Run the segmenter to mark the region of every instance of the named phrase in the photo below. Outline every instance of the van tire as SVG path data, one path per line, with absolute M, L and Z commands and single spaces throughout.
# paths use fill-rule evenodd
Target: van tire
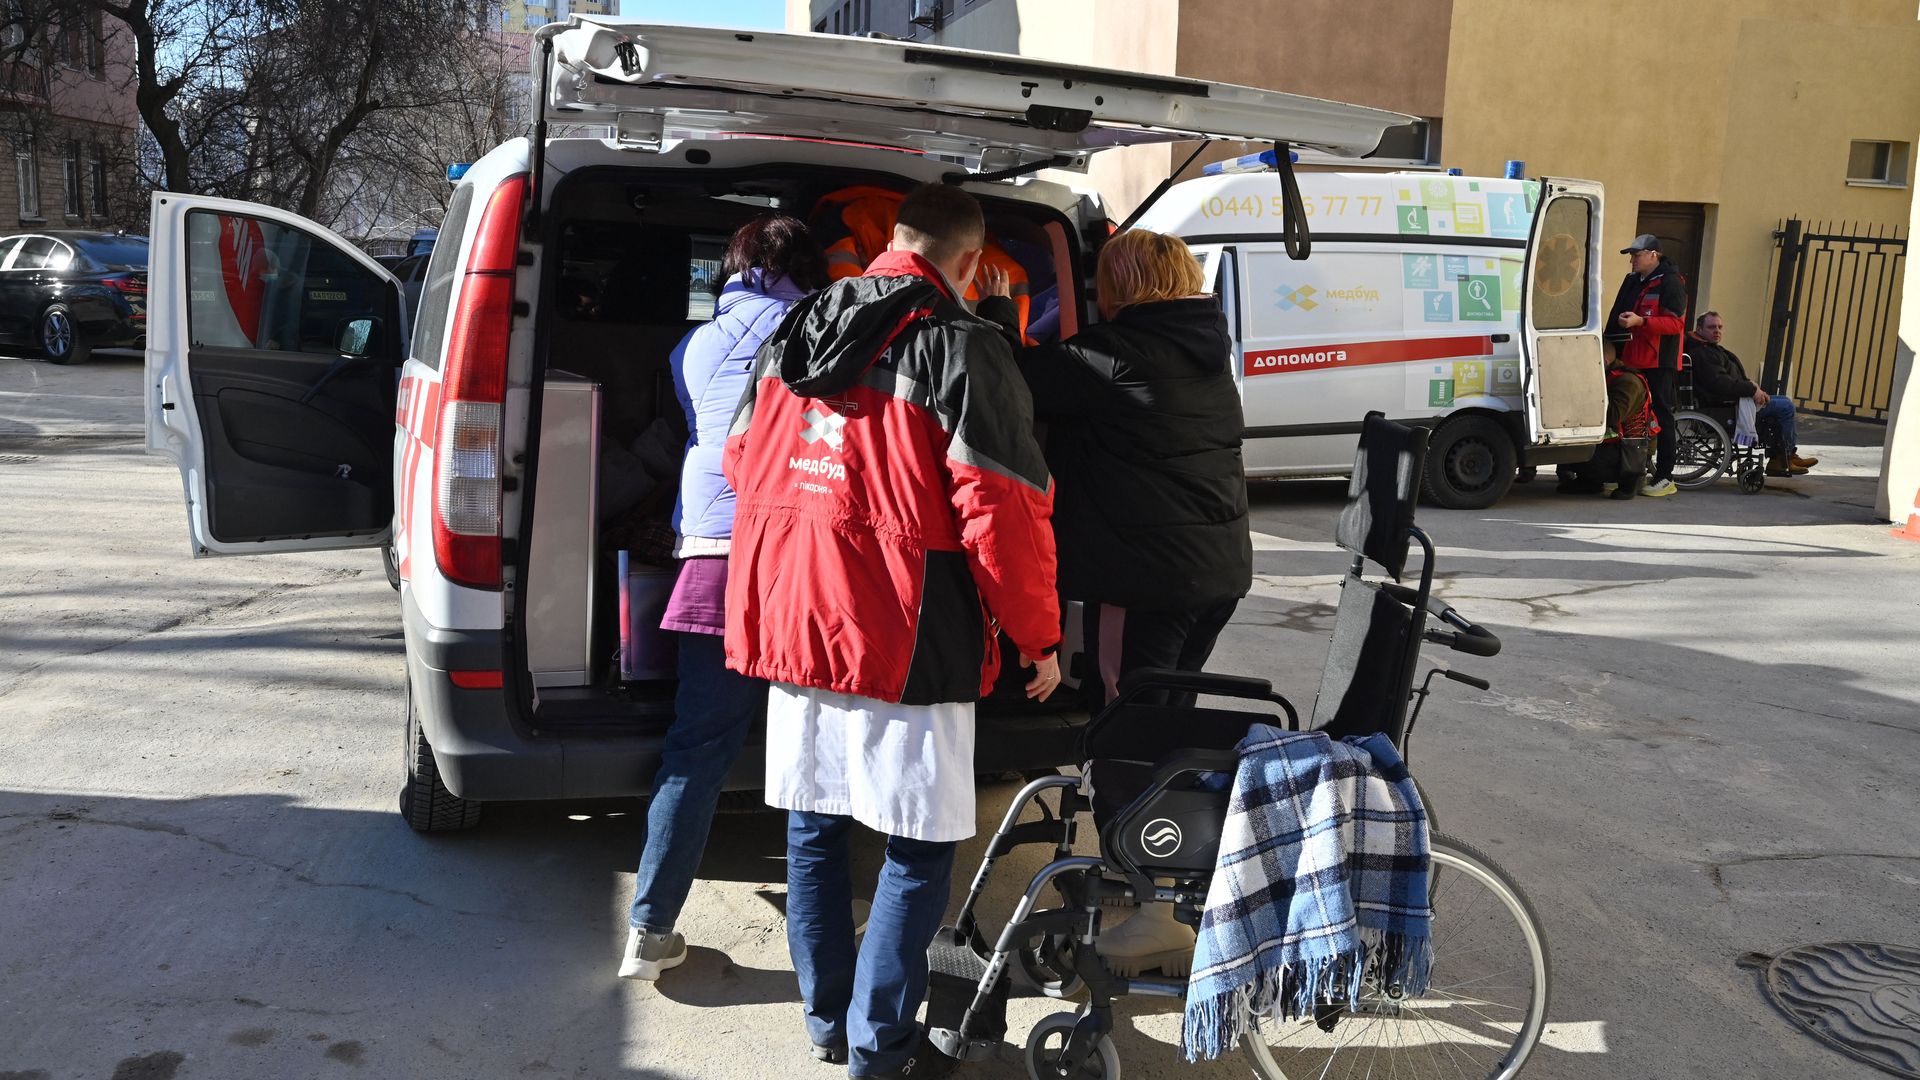
M 383 566 L 387 582 L 394 591 L 401 591 L 402 582 L 393 548 L 389 545 L 384 545 L 381 550 Z
M 1487 509 L 1505 496 L 1515 480 L 1518 452 L 1510 435 L 1498 421 L 1487 415 L 1470 413 L 1455 416 L 1441 424 L 1430 443 L 1426 459 L 1424 483 L 1427 500 L 1445 509 Z
M 415 832 L 436 833 L 462 831 L 475 827 L 479 823 L 483 803 L 454 795 L 440 778 L 431 748 L 425 736 L 409 685 L 405 744 L 405 782 L 399 796 L 400 813 Z

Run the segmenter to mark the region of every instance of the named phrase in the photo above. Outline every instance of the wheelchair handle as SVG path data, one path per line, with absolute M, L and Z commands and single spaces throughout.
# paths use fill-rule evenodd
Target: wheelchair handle
M 1443 670 L 1442 673 L 1444 677 L 1450 680 L 1471 686 L 1482 691 L 1490 691 L 1491 683 L 1484 679 L 1451 670 Z
M 1455 651 L 1486 657 L 1498 655 L 1502 646 L 1498 637 L 1483 627 L 1469 621 L 1442 598 L 1429 594 L 1424 599 L 1424 606 L 1433 617 L 1454 628 L 1454 632 L 1431 630 L 1426 631 L 1426 640 L 1449 647 Z M 1410 606 L 1422 606 L 1423 599 L 1417 590 L 1391 583 L 1382 583 L 1381 589 L 1394 599 Z

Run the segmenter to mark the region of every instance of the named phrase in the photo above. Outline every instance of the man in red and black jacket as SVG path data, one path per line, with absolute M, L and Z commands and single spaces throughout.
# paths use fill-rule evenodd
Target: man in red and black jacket
M 981 260 L 987 237 L 979 204 L 958 188 L 926 184 L 901 203 L 890 246 L 858 277 L 841 280 L 796 304 L 757 356 L 757 379 L 742 404 L 726 447 L 725 472 L 737 496 L 726 601 L 728 666 L 769 682 L 765 789 L 769 804 L 789 809 L 787 930 L 814 1054 L 861 1077 L 934 1077 L 954 1066 L 926 1041 L 915 1017 L 927 985 L 926 952 L 945 912 L 956 843 L 974 833 L 974 705 L 998 674 L 997 631 L 1004 630 L 1036 672 L 1027 695 L 1043 700 L 1058 687 L 1061 631 L 1048 469 L 1032 433 L 1032 402 L 1003 332 L 959 303 Z M 855 820 L 887 835 L 886 856 L 864 941 L 855 956 L 847 843 Z
M 1643 495 L 1668 497 L 1678 490 L 1671 480 L 1677 451 L 1677 430 L 1675 425 L 1676 387 L 1687 308 L 1685 281 L 1672 262 L 1662 254 L 1657 236 L 1642 234 L 1622 253 L 1632 257 L 1632 270 L 1621 285 L 1606 326 L 1624 328 L 1632 336 L 1620 349 L 1621 362 L 1647 379 L 1659 425 L 1655 469 Z

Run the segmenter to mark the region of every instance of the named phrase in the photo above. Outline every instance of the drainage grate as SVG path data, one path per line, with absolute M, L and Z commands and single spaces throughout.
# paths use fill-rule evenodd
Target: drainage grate
M 1920 1080 L 1920 948 L 1862 942 L 1839 942 L 1796 947 L 1773 957 L 1753 953 L 1742 959 L 1743 965 L 1764 968 L 1763 979 L 1768 996 L 1800 1027 L 1842 1052 L 1896 1076 Z
M 39 456 L 31 454 L 0 454 L 0 465 L 20 465 L 29 464 L 39 460 Z

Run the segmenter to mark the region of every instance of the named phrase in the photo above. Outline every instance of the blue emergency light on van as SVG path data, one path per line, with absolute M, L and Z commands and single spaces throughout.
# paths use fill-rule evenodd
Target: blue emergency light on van
M 1228 161 L 1212 163 L 1203 167 L 1201 174 L 1211 176 L 1260 172 L 1275 168 L 1277 164 L 1277 152 L 1271 149 L 1257 154 L 1247 155 Z M 1297 163 L 1299 159 L 1298 153 L 1289 151 L 1289 163 Z
M 1525 162 L 1521 160 L 1507 160 L 1505 170 L 1505 179 L 1525 179 Z
M 471 163 L 454 163 L 448 165 L 446 169 L 446 180 L 450 183 L 455 183 L 462 179 L 466 173 L 471 167 Z

